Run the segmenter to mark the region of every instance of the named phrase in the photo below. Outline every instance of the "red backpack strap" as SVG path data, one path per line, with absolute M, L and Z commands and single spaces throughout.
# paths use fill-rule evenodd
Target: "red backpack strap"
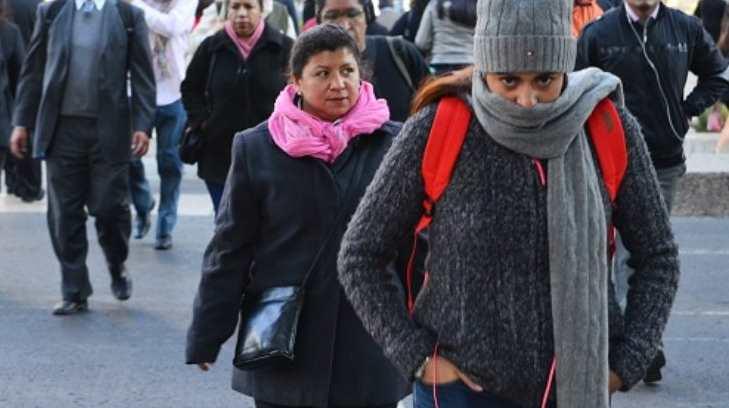
M 432 223 L 434 205 L 441 197 L 448 185 L 465 139 L 472 115 L 469 107 L 464 101 L 457 97 L 443 97 L 439 103 L 428 139 L 423 158 L 421 170 L 423 178 L 425 197 L 423 204 L 424 211 L 415 231 L 415 237 L 411 255 L 408 263 L 406 276 L 408 309 L 411 313 L 414 307 L 413 284 L 413 267 L 416 251 L 417 237 Z
M 617 109 L 611 100 L 605 99 L 596 106 L 588 121 L 588 132 L 599 162 L 604 182 L 609 194 L 610 200 L 614 203 L 627 168 L 628 160 L 625 135 Z
M 603 99 L 596 107 L 588 120 L 588 132 L 594 149 L 598 158 L 603 180 L 606 187 L 612 204 L 614 205 L 628 165 L 628 156 L 624 130 L 617 110 L 613 102 L 608 99 Z M 611 259 L 615 252 L 616 232 L 614 226 L 610 224 L 608 241 L 609 246 L 608 253 Z

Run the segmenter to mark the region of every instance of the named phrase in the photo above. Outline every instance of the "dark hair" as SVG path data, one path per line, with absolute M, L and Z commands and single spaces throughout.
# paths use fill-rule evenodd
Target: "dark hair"
M 227 20 L 228 16 L 228 12 L 230 5 L 230 0 L 224 0 L 223 3 L 223 15 Z M 256 0 L 259 5 L 261 11 L 263 12 L 264 10 L 264 6 L 263 1 L 265 0 Z M 263 16 L 260 18 L 264 18 Z
M 301 34 L 297 39 L 292 49 L 289 64 L 289 72 L 292 77 L 296 78 L 300 78 L 304 68 L 311 58 L 318 53 L 326 51 L 336 51 L 344 48 L 350 51 L 354 57 L 361 72 L 362 70 L 362 63 L 361 54 L 354 40 L 346 30 L 335 24 L 321 24 Z
M 416 113 L 428 105 L 437 102 L 442 98 L 448 96 L 470 93 L 474 66 L 468 66 L 468 67 L 443 75 L 436 77 L 432 77 L 423 84 L 414 97 L 411 106 L 411 113 Z
M 376 18 L 374 6 L 371 0 L 357 0 L 363 8 L 367 25 L 369 25 L 374 22 Z M 321 15 L 323 10 L 326 5 L 326 0 L 315 0 L 315 14 L 317 23 L 321 23 Z

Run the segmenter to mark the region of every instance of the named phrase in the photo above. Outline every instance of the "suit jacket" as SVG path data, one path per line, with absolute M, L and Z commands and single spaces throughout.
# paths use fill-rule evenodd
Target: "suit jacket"
M 102 11 L 105 30 L 102 34 L 99 74 L 99 101 L 103 101 L 99 107 L 97 125 L 101 148 L 105 158 L 114 162 L 131 160 L 131 131 L 149 131 L 152 126 L 156 104 L 156 89 L 148 36 L 148 30 L 142 10 L 132 7 L 133 23 L 133 34 L 128 35 L 114 0 L 108 0 Z M 45 15 L 52 3 L 44 3 L 39 6 L 34 30 L 22 70 L 13 119 L 14 125 L 33 129 L 33 157 L 45 158 L 51 145 L 60 113 L 70 60 L 73 17 L 76 11 L 74 1 L 67 0 L 48 28 Z M 131 80 L 131 98 L 127 89 L 127 73 Z
M 39 4 L 41 3 L 41 0 L 8 0 L 7 5 L 9 9 L 9 19 L 17 25 L 21 32 L 24 43 L 27 44 L 30 40 L 33 31 L 37 9 Z

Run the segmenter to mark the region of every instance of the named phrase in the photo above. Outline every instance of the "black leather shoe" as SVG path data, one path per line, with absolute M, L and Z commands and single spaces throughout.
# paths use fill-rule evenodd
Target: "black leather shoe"
M 645 384 L 654 384 L 661 381 L 662 379 L 661 369 L 666 365 L 666 361 L 665 356 L 663 350 L 659 349 L 651 364 L 648 368 L 644 377 L 643 380 Z
M 150 209 L 145 213 L 138 213 L 136 217 L 135 223 L 136 225 L 134 239 L 141 239 L 145 237 L 149 231 L 151 227 L 151 211 L 155 208 L 156 203 L 153 199 Z
M 167 236 L 156 240 L 154 248 L 157 250 L 168 250 L 172 248 L 172 240 L 171 236 Z
M 86 311 L 88 310 L 88 303 L 86 300 L 82 301 L 70 301 L 64 300 L 54 306 L 53 311 L 53 315 L 60 316 L 71 315 Z
M 121 301 L 125 301 L 129 299 L 131 295 L 132 291 L 132 282 L 128 272 L 127 272 L 126 268 L 122 266 L 119 271 L 115 271 L 112 268 L 111 276 L 112 274 L 111 291 L 115 298 Z

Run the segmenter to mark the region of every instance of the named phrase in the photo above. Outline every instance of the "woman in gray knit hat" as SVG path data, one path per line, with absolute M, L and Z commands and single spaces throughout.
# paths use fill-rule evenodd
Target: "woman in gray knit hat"
M 415 407 L 513 407 L 608 408 L 610 392 L 632 388 L 640 379 L 654 356 L 671 308 L 679 277 L 678 251 L 652 165 L 637 122 L 624 107 L 620 80 L 595 68 L 574 73 L 575 42 L 571 35 L 572 0 L 480 0 L 474 46 L 474 69 L 443 78 L 425 88 L 416 100 L 418 109 L 394 143 L 350 223 L 339 254 L 340 282 L 364 325 L 399 369 L 414 382 Z M 423 210 L 424 191 L 421 164 L 435 114 L 437 98 L 450 93 L 460 95 L 474 111 L 446 192 L 436 204 L 429 230 L 428 278 L 409 314 L 388 264 L 399 245 L 410 239 Z M 609 98 L 616 107 L 624 130 L 628 164 L 613 206 L 585 125 L 599 103 Z M 622 317 L 609 282 L 608 225 L 614 223 L 634 256 L 636 273 L 632 281 L 626 313 Z M 556 360 L 555 387 L 546 387 Z

